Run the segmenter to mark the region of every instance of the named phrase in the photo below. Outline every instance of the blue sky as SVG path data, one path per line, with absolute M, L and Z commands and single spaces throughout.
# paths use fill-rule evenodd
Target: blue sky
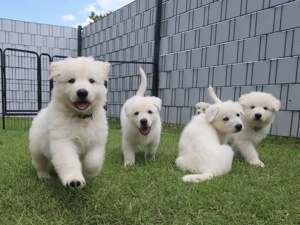
M 0 18 L 10 19 L 31 22 L 64 26 L 72 27 L 76 27 L 79 25 L 86 26 L 89 22 L 88 17 L 93 10 L 98 14 L 101 13 L 105 13 L 116 10 L 128 4 L 135 0 L 2 0 L 0 6 Z

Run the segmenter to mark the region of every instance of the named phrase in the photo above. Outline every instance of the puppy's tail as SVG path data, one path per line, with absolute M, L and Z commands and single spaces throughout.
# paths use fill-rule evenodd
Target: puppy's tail
M 184 182 L 197 183 L 212 179 L 214 176 L 214 174 L 209 172 L 205 172 L 207 173 L 197 174 L 191 174 L 183 176 L 182 179 Z
M 138 90 L 136 94 L 136 96 L 144 96 L 146 90 L 147 84 L 147 80 L 146 75 L 143 69 L 140 67 L 141 82 Z
M 222 102 L 216 95 L 213 88 L 209 85 L 208 89 L 207 89 L 210 100 L 214 103 L 220 103 Z

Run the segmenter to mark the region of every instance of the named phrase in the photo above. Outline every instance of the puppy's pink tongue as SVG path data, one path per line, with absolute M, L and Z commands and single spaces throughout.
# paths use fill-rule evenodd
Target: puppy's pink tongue
M 88 109 L 89 103 L 90 102 L 82 101 L 78 101 L 80 102 L 76 102 L 76 107 L 81 110 L 85 110 L 87 107 Z
M 151 129 L 151 127 L 143 127 L 139 129 L 140 133 L 143 135 L 148 135 L 150 133 Z

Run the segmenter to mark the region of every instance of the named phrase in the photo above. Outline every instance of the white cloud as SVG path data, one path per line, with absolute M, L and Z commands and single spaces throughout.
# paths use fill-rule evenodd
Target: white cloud
M 92 3 L 85 6 L 85 7 L 81 12 L 85 14 L 86 13 L 95 12 L 95 13 L 99 11 L 97 9 L 96 11 L 95 5 L 97 4 L 94 3 Z
M 72 21 L 76 20 L 76 17 L 74 15 L 70 14 L 67 14 L 63 16 L 62 15 L 61 20 L 64 22 Z
M 90 16 L 91 12 L 93 12 L 97 15 L 101 14 L 105 14 L 106 13 L 105 11 L 96 9 L 96 5 L 97 6 L 99 7 L 97 3 L 93 3 L 86 5 L 84 9 L 79 12 L 82 14 L 89 14 Z
M 102 11 L 109 12 L 114 11 L 134 1 L 135 0 L 113 0 L 115 1 L 109 0 L 97 0 L 98 5 L 104 10 Z
M 89 15 L 92 13 L 90 12 L 95 12 L 96 15 L 103 14 L 114 11 L 134 1 L 135 0 L 93 0 L 95 1 L 94 3 L 86 4 L 85 7 L 78 13 L 85 15 Z M 88 25 L 94 21 L 92 20 L 88 17 L 83 23 L 77 25 L 77 26 L 80 25 L 83 27 Z
M 76 27 L 79 25 L 81 25 L 83 27 L 89 25 L 89 24 L 95 22 L 89 18 L 87 18 L 84 22 L 80 24 L 76 25 Z

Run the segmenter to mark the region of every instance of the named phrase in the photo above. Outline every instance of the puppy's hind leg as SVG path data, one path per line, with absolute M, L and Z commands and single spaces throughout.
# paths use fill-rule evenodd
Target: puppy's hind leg
M 104 162 L 105 156 L 105 151 L 104 147 L 100 146 L 99 147 L 95 147 L 89 150 L 84 157 L 82 161 L 83 163 L 83 173 L 85 177 L 94 177 L 98 175 L 101 169 Z
M 155 159 L 155 155 L 158 147 L 158 143 L 154 142 L 156 143 L 152 143 L 146 146 L 145 157 L 145 159 L 153 160 Z
M 135 164 L 135 153 L 137 152 L 138 146 L 134 144 L 129 143 L 128 141 L 123 139 L 122 143 L 124 162 L 124 166 L 133 165 Z
M 50 173 L 49 175 L 48 167 L 50 162 L 49 159 L 44 156 L 39 152 L 32 152 L 32 165 L 33 165 L 37 172 L 38 177 L 43 179 L 47 179 L 51 178 Z
M 202 174 L 191 174 L 183 176 L 182 179 L 184 182 L 197 183 L 212 179 L 214 177 L 213 173 L 209 172 L 206 172 Z

